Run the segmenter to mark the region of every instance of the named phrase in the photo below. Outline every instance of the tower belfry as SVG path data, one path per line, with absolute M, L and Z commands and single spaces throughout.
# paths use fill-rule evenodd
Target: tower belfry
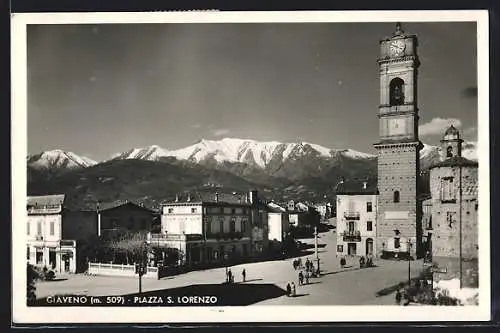
M 417 53 L 418 40 L 416 36 L 404 32 L 400 23 L 397 22 L 395 31 L 391 37 L 380 41 L 380 56 L 378 60 L 380 81 L 380 102 L 378 107 L 379 129 L 379 140 L 374 145 L 377 150 L 378 160 L 378 171 L 379 207 L 376 230 L 378 255 L 396 256 L 403 252 L 415 256 L 420 246 L 420 212 L 418 199 L 419 152 L 422 146 L 418 134 L 418 109 L 417 90 L 419 61 Z

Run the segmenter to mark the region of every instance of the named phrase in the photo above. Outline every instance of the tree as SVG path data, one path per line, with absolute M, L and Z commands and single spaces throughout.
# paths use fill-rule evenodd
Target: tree
M 39 274 L 31 264 L 27 264 L 27 304 L 30 305 L 34 303 L 36 299 L 36 281 L 39 277 Z
M 142 232 L 135 233 L 125 232 L 113 239 L 108 242 L 108 247 L 113 251 L 115 260 L 116 260 L 116 254 L 120 254 L 125 256 L 125 263 L 128 265 L 138 261 L 146 259 L 146 253 L 145 243 L 147 238 L 146 233 Z

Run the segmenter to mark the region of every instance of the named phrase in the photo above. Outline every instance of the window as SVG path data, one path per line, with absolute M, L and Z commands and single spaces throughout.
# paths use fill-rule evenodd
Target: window
M 372 212 L 372 202 L 367 202 L 367 212 Z
M 242 220 L 241 223 L 241 231 L 242 233 L 246 233 L 246 220 Z
M 27 250 L 27 260 L 30 260 L 30 249 L 28 245 Z
M 209 222 L 206 222 L 206 232 L 207 234 L 211 234 L 212 230 L 211 232 L 211 221 L 207 221 Z
M 168 208 L 168 213 L 173 213 L 174 211 L 174 209 L 172 208 Z
M 27 225 L 27 235 L 30 235 L 30 223 L 28 220 Z
M 394 191 L 393 196 L 393 202 L 395 203 L 399 203 L 400 201 L 400 195 L 399 191 Z
M 400 238 L 394 238 L 394 248 L 398 249 L 399 247 L 400 249 Z
M 455 201 L 455 195 L 454 190 L 453 177 L 445 177 L 441 179 L 441 200 L 445 202 L 451 202 Z
M 456 212 L 447 212 L 447 221 L 446 219 L 449 228 L 453 228 L 456 222 Z
M 224 231 L 224 222 L 222 219 L 220 222 L 220 229 L 219 229 L 222 234 Z
M 448 158 L 453 157 L 453 148 L 450 146 L 448 146 L 447 149 L 446 157 Z
M 41 221 L 38 221 L 37 224 L 37 235 L 40 236 L 41 236 L 42 232 L 42 228 Z
M 390 105 L 393 106 L 400 105 L 404 104 L 404 90 L 403 92 L 404 85 L 404 81 L 400 78 L 395 78 L 391 80 L 390 85 Z
M 191 208 L 191 213 L 197 213 L 197 208 Z
M 54 227 L 55 229 L 54 221 L 51 221 L 50 224 L 50 235 L 53 236 L 54 234 Z
M 348 229 L 349 233 L 353 233 L 355 230 L 355 223 L 353 222 L 349 222 L 348 225 Z
M 372 221 L 367 221 L 367 231 L 372 231 L 373 229 L 373 225 Z
M 236 213 L 236 209 L 234 208 L 232 208 L 231 213 L 234 214 Z
M 230 232 L 233 233 L 235 232 L 235 219 L 231 219 L 230 226 Z

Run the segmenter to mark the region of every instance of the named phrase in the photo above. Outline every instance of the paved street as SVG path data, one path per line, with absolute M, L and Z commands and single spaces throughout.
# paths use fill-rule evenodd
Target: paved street
M 375 296 L 378 291 L 408 280 L 408 262 L 387 261 L 383 260 L 374 262 L 377 267 L 363 269 L 359 269 L 357 261 L 352 263 L 353 267 L 341 270 L 335 253 L 336 247 L 335 233 L 331 231 L 320 234 L 319 244 L 324 244 L 319 253 L 323 275 L 319 278 L 310 280 L 311 284 L 299 287 L 297 279 L 298 271 L 293 270 L 292 263 L 293 259 L 253 263 L 230 267 L 235 276 L 235 282 L 241 282 L 241 272 L 244 266 L 247 274 L 247 283 L 264 284 L 273 284 L 285 290 L 287 282 L 294 281 L 297 287 L 297 297 L 293 298 L 284 296 L 265 300 L 256 304 L 269 305 L 273 304 L 284 305 L 367 305 L 385 304 L 389 305 L 395 303 L 393 294 L 380 297 Z M 100 295 L 120 295 L 134 293 L 138 290 L 138 278 L 91 276 L 78 274 L 66 280 L 49 282 L 41 282 L 37 284 L 37 297 L 44 297 L 56 294 L 83 294 L 95 296 Z M 149 291 L 180 287 L 195 284 L 217 284 L 225 281 L 225 268 L 219 268 L 202 271 L 196 271 L 159 280 L 149 279 L 143 279 L 143 291 Z M 422 261 L 411 261 L 412 275 L 415 276 L 422 269 Z M 314 244 L 314 239 L 302 240 L 304 243 Z M 303 256 L 303 263 L 307 257 L 314 260 L 314 255 Z

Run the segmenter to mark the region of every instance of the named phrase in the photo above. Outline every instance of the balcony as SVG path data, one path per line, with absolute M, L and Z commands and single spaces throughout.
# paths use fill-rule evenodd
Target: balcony
M 27 211 L 29 215 L 48 214 L 54 214 L 59 213 L 62 211 L 62 207 L 59 205 L 48 205 L 46 206 L 33 206 L 27 207 Z
M 360 214 L 359 212 L 347 211 L 345 212 L 344 213 L 344 218 L 348 220 L 359 220 L 360 218 Z
M 346 231 L 342 233 L 344 243 L 345 242 L 360 242 L 361 240 L 361 236 L 360 231 Z

